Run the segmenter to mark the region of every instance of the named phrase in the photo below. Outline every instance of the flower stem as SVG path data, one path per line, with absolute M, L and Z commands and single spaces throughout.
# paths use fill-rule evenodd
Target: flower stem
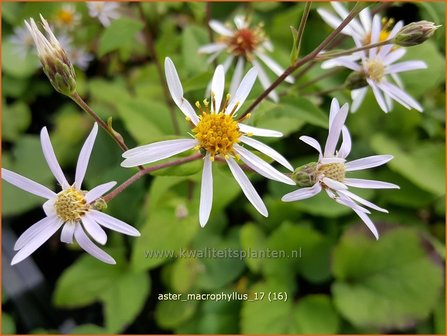
M 256 99 L 238 119 L 239 120 L 243 119 L 247 114 L 252 112 L 257 106 L 262 101 L 280 84 L 292 73 L 299 68 L 309 62 L 313 61 L 318 55 L 332 40 L 338 36 L 338 35 L 349 23 L 364 7 L 358 1 L 348 15 L 334 31 L 310 53 L 302 58 L 298 60 L 292 65 L 287 68 L 282 75 L 281 75 Z
M 161 82 L 165 101 L 170 113 L 175 134 L 178 135 L 180 134 L 180 130 L 176 116 L 176 113 L 168 90 L 167 83 L 165 78 L 163 69 L 161 64 L 156 50 L 153 36 L 151 31 L 148 25 L 146 20 L 141 2 L 138 2 L 138 6 L 140 18 L 144 25 L 144 33 L 147 50 L 154 62 Z
M 106 202 L 110 201 L 143 176 L 147 174 L 161 169 L 179 165 L 196 160 L 202 157 L 201 153 L 195 153 L 195 154 L 169 162 L 167 162 L 144 168 L 133 175 L 119 186 L 109 193 L 102 198 Z
M 128 148 L 124 142 L 123 139 L 118 137 L 113 131 L 89 106 L 79 95 L 76 91 L 75 93 L 70 96 L 71 99 L 88 114 L 93 117 L 98 124 L 105 130 L 109 133 L 109 134 L 115 141 L 123 151 L 129 150 L 128 149 Z
M 302 16 L 297 32 L 296 52 L 296 56 L 299 57 L 299 53 L 300 53 L 302 39 L 304 31 L 306 25 L 312 2 L 308 0 L 305 4 L 305 8 L 304 8 Z
M 378 47 L 393 43 L 393 39 L 390 39 L 383 41 L 372 44 L 365 45 L 361 47 L 348 49 L 349 50 L 329 52 L 319 55 L 314 59 L 318 61 L 322 61 L 326 60 L 343 56 L 349 55 L 356 52 Z

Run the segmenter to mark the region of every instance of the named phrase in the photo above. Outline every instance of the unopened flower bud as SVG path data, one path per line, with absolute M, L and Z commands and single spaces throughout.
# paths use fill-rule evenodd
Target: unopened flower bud
M 393 43 L 397 45 L 406 47 L 413 46 L 421 44 L 431 37 L 434 33 L 442 25 L 436 25 L 432 22 L 427 21 L 423 20 L 424 21 L 413 22 L 403 27 L 397 34 L 393 40 Z
M 345 88 L 350 89 L 348 90 L 353 90 L 361 88 L 367 86 L 368 84 L 366 80 L 366 74 L 363 72 L 352 72 L 346 79 L 344 84 Z
M 37 49 L 38 56 L 43 67 L 43 70 L 49 79 L 54 88 L 61 93 L 70 96 L 76 91 L 76 77 L 74 69 L 66 53 L 53 33 L 47 21 L 40 15 L 43 27 L 47 34 L 48 38 L 43 35 L 38 28 L 34 20 L 31 18 L 29 24 L 26 20 L 25 23 L 32 36 Z
M 299 187 L 309 187 L 313 186 L 316 182 L 317 170 L 317 164 L 316 162 L 312 162 L 310 163 L 296 168 L 291 178 L 296 182 Z

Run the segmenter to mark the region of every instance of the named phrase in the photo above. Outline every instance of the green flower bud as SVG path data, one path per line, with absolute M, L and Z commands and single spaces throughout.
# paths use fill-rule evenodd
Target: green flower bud
M 295 169 L 295 170 L 291 177 L 297 184 L 300 187 L 310 187 L 314 185 L 317 181 L 317 164 L 316 162 L 312 162 L 307 164 L 306 164 L 299 167 Z
M 406 47 L 413 46 L 421 44 L 430 38 L 434 33 L 442 25 L 436 25 L 432 22 L 427 21 L 423 20 L 424 21 L 413 22 L 403 27 L 397 34 L 393 40 L 393 43 L 397 45 Z
M 56 90 L 62 94 L 70 96 L 76 91 L 76 77 L 74 69 L 66 53 L 54 35 L 46 20 L 41 16 L 42 25 L 48 36 L 48 38 L 43 35 L 38 28 L 34 20 L 30 18 L 30 24 L 26 20 L 25 23 L 32 36 L 37 49 L 38 56 L 43 66 L 43 70 Z

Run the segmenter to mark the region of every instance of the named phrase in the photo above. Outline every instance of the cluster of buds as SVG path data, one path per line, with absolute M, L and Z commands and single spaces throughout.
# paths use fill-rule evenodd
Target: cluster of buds
M 76 90 L 76 77 L 74 69 L 66 53 L 53 33 L 47 21 L 40 15 L 43 27 L 48 36 L 48 38 L 44 36 L 37 26 L 34 20 L 31 17 L 30 22 L 24 21 L 32 36 L 37 49 L 38 56 L 43 67 L 43 70 L 49 79 L 54 88 L 59 92 L 70 97 Z

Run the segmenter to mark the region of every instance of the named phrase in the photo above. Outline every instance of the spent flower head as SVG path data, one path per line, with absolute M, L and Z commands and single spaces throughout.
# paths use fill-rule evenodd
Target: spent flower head
M 87 252 L 96 258 L 106 263 L 115 264 L 115 260 L 109 255 L 98 247 L 90 240 L 89 236 L 102 245 L 107 242 L 107 235 L 101 226 L 131 236 L 140 236 L 139 232 L 131 226 L 98 210 L 104 208 L 104 202 L 100 197 L 115 186 L 116 182 L 110 182 L 99 185 L 89 191 L 83 190 L 82 185 L 98 129 L 96 122 L 81 150 L 77 164 L 74 184 L 69 184 L 57 160 L 46 128 L 44 127 L 40 134 L 43 153 L 50 169 L 62 189 L 58 194 L 44 186 L 25 177 L 6 169 L 2 168 L 2 178 L 17 187 L 37 196 L 47 199 L 43 206 L 46 217 L 34 224 L 19 237 L 14 247 L 18 251 L 10 263 L 13 265 L 23 260 L 29 256 L 62 227 L 60 240 L 65 243 L 72 243 L 74 239 Z
M 131 167 L 151 163 L 193 149 L 203 154 L 203 163 L 199 218 L 200 226 L 205 226 L 209 218 L 212 206 L 213 192 L 213 186 L 212 163 L 217 159 L 226 162 L 246 197 L 263 216 L 268 216 L 268 212 L 264 203 L 237 162 L 240 160 L 253 170 L 267 178 L 289 184 L 295 185 L 294 181 L 251 152 L 244 145 L 251 147 L 270 157 L 291 171 L 292 167 L 283 156 L 273 149 L 259 141 L 252 138 L 254 136 L 282 137 L 281 133 L 276 131 L 253 127 L 245 124 L 240 120 L 236 118 L 238 111 L 248 96 L 257 76 L 256 69 L 251 68 L 242 80 L 234 95 L 228 94 L 224 97 L 225 79 L 224 68 L 220 64 L 216 69 L 212 80 L 210 101 L 204 99 L 203 104 L 197 101 L 195 105 L 198 110 L 198 115 L 191 104 L 183 96 L 183 89 L 176 69 L 170 58 L 165 59 L 165 70 L 167 82 L 172 98 L 191 125 L 191 139 L 179 139 L 163 141 L 134 148 L 123 153 L 125 160 L 120 164 L 124 167 Z
M 345 173 L 377 167 L 384 164 L 392 159 L 392 155 L 377 155 L 363 158 L 352 161 L 345 160 L 350 153 L 352 144 L 350 134 L 347 128 L 344 124 L 350 108 L 347 103 L 340 107 L 338 101 L 334 98 L 331 104 L 329 120 L 329 131 L 325 146 L 323 151 L 317 140 L 308 136 L 301 136 L 300 140 L 311 146 L 319 152 L 319 160 L 297 168 L 292 176 L 301 188 L 283 196 L 282 200 L 286 202 L 298 201 L 312 197 L 324 190 L 330 198 L 341 204 L 351 208 L 365 223 L 378 240 L 379 235 L 372 221 L 367 215 L 371 213 L 366 207 L 383 212 L 388 211 L 349 191 L 349 187 L 372 189 L 382 189 L 399 188 L 398 186 L 387 182 L 347 177 Z M 342 142 L 340 148 L 336 150 L 340 135 L 342 135 Z
M 37 53 L 43 68 L 43 70 L 56 90 L 61 93 L 69 96 L 76 91 L 76 77 L 75 72 L 67 54 L 52 31 L 47 21 L 46 21 L 41 14 L 40 18 L 44 29 L 48 37 L 44 36 L 35 23 L 34 19 L 30 18 L 29 22 L 25 20 L 25 23 L 32 36 L 37 49 Z
M 210 63 L 214 61 L 219 55 L 225 52 L 227 57 L 223 64 L 225 72 L 229 69 L 234 60 L 238 60 L 235 69 L 229 92 L 233 96 L 239 84 L 243 74 L 246 63 L 251 63 L 258 73 L 258 77 L 262 86 L 266 89 L 271 85 L 271 81 L 261 65 L 259 60 L 279 77 L 285 70 L 267 54 L 273 50 L 273 46 L 267 37 L 261 24 L 254 26 L 250 26 L 250 20 L 242 16 L 236 16 L 234 19 L 234 27 L 227 26 L 216 20 L 210 20 L 209 24 L 212 30 L 219 35 L 214 43 L 205 45 L 199 48 L 199 53 L 210 54 L 208 61 Z M 275 101 L 279 99 L 276 92 L 272 91 L 268 96 Z M 293 84 L 295 78 L 288 76 L 285 81 Z

